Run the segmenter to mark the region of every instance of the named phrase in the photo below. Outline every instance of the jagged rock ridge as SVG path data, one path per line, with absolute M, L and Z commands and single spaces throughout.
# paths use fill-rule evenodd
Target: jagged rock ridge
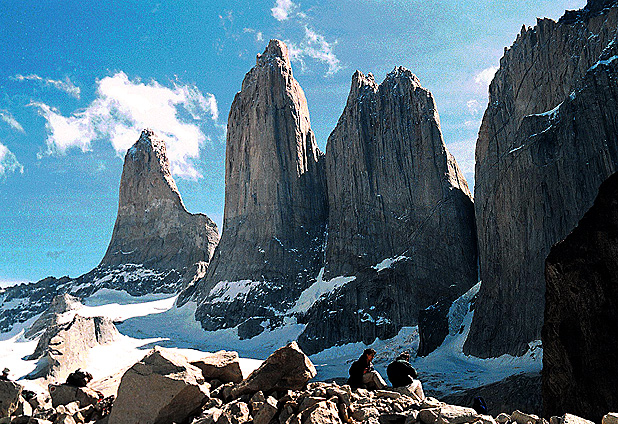
M 548 416 L 570 412 L 599 423 L 607 410 L 618 410 L 618 349 L 618 214 L 618 174 L 613 174 L 600 187 L 597 198 L 573 231 L 562 241 L 553 246 L 546 261 L 546 296 L 545 319 L 542 336 L 543 346 L 543 392 L 544 414 Z
M 475 205 L 478 233 L 481 287 L 470 334 L 464 348 L 465 353 L 483 357 L 499 356 L 505 353 L 520 355 L 527 350 L 529 341 L 540 339 L 544 304 L 544 261 L 552 244 L 564 238 L 590 206 L 601 182 L 618 168 L 618 149 L 616 117 L 615 39 L 618 26 L 618 9 L 614 2 L 590 1 L 585 10 L 566 14 L 567 18 L 558 22 L 540 18 L 534 28 L 524 28 L 511 48 L 506 51 L 490 88 L 489 105 L 482 122 L 476 149 Z
M 313 352 L 332 345 L 362 340 L 370 344 L 377 336 L 383 339 L 394 336 L 402 326 L 417 325 L 419 311 L 441 301 L 449 304 L 477 282 L 477 255 L 473 204 L 467 184 L 454 159 L 444 146 L 436 106 L 432 95 L 409 70 L 399 67 L 387 75 L 379 86 L 371 74 L 366 76 L 358 71 L 353 75 L 351 89 L 346 106 L 327 143 L 326 164 L 329 210 L 324 280 L 342 275 L 357 277 L 316 304 L 308 314 L 307 327 L 299 340 L 306 351 Z M 448 334 L 448 321 L 442 320 L 446 326 L 444 334 Z
M 243 324 L 240 333 L 249 337 L 262 330 L 261 322 L 275 322 L 280 312 L 285 311 L 318 274 L 327 211 L 323 173 L 323 155 L 318 148 L 311 128 L 306 99 L 300 86 L 293 76 L 286 45 L 277 40 L 271 40 L 263 54 L 257 56 L 256 65 L 246 76 L 231 106 L 227 131 L 224 226 L 221 241 L 216 251 L 206 277 L 198 284 L 194 297 L 199 303 L 196 315 L 206 329 L 210 330 Z

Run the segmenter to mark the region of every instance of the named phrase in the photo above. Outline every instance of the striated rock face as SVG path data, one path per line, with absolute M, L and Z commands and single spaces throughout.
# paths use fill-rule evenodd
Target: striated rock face
M 558 22 L 547 19 L 539 20 L 534 28 L 524 28 L 511 48 L 506 51 L 490 88 L 490 101 L 481 126 L 476 151 L 475 205 L 478 233 L 480 269 L 482 284 L 470 333 L 464 348 L 465 353 L 483 357 L 499 356 L 506 353 L 522 355 L 531 341 L 540 339 L 544 304 L 544 260 L 553 244 L 565 237 L 591 205 L 600 183 L 618 168 L 617 112 L 616 51 L 615 37 L 618 26 L 618 8 L 611 2 L 591 1 L 583 11 L 571 12 Z
M 286 45 L 279 41 L 272 39 L 263 54 L 258 56 L 256 65 L 245 77 L 241 90 L 234 99 L 228 120 L 226 159 L 226 185 L 223 235 L 207 274 L 194 292 L 199 304 L 196 315 L 206 329 L 233 327 L 246 321 L 249 331 L 245 331 L 245 336 L 250 337 L 263 330 L 259 322 L 276 319 L 274 310 L 285 311 L 318 274 L 327 209 L 323 176 L 323 155 L 318 149 L 311 129 L 306 99 L 300 86 L 293 76 Z
M 391 338 L 403 325 L 417 325 L 418 312 L 441 300 L 453 300 L 465 292 L 477 282 L 477 258 L 473 204 L 467 184 L 452 155 L 446 150 L 442 137 L 437 109 L 432 95 L 408 69 L 397 68 L 378 86 L 370 73 L 367 77 L 358 71 L 353 75 L 351 91 L 343 113 L 327 144 L 326 164 L 329 210 L 324 279 L 343 275 L 356 277 L 316 304 L 308 314 L 308 325 L 300 340 L 304 349 L 312 352 L 331 345 L 361 340 L 371 343 L 376 337 Z
M 109 266 L 118 266 L 124 264 L 141 264 L 150 269 L 176 269 L 179 273 L 200 261 L 209 261 L 219 240 L 216 224 L 205 215 L 188 213 L 183 204 L 179 193 L 171 174 L 164 141 L 156 136 L 151 130 L 144 130 L 139 139 L 127 152 L 121 179 L 118 214 L 110 244 L 101 264 Z
M 28 375 L 28 379 L 45 378 L 53 378 L 63 382 L 71 371 L 87 365 L 90 349 L 98 345 L 110 343 L 117 339 L 119 334 L 112 321 L 104 317 L 84 317 L 76 315 L 67 323 L 62 323 L 48 327 L 41 337 L 33 354 L 28 357 L 29 360 L 39 359 L 36 369 Z
M 593 205 L 566 239 L 553 246 L 546 261 L 546 291 L 545 322 L 543 328 L 543 398 L 545 416 L 560 415 L 568 411 L 599 423 L 604 414 L 618 409 L 618 325 L 618 231 L 618 174 L 613 174 L 601 186 Z

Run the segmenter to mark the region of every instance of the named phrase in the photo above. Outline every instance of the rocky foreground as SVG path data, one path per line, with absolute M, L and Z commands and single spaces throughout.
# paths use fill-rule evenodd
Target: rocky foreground
M 472 408 L 448 404 L 431 397 L 421 400 L 404 388 L 371 391 L 325 382 L 310 382 L 316 375 L 316 369 L 296 343 L 292 342 L 276 351 L 257 369 L 243 380 L 238 355 L 234 352 L 220 352 L 205 355 L 203 359 L 190 362 L 187 358 L 168 349 L 156 347 L 123 374 L 113 392 L 118 393 L 107 397 L 91 388 L 50 384 L 48 393 L 33 394 L 26 391 L 16 382 L 0 380 L 0 424 L 53 424 L 101 423 L 112 424 L 180 423 L 193 424 L 340 424 L 345 423 L 418 424 L 588 424 L 592 422 L 571 414 L 546 419 L 519 411 L 492 416 L 479 414 Z M 603 417 L 602 424 L 618 424 L 618 414 L 610 413 Z M 94 382 L 90 386 L 102 388 L 105 382 Z M 119 380 L 113 376 L 105 381 Z

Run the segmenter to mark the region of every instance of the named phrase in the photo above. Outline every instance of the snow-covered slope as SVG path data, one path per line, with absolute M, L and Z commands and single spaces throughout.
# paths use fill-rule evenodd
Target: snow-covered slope
M 255 338 L 241 341 L 235 328 L 208 332 L 204 331 L 194 317 L 196 305 L 190 302 L 180 307 L 175 306 L 176 295 L 154 294 L 143 296 L 132 296 L 122 291 L 103 289 L 83 301 L 84 305 L 70 312 L 84 316 L 105 316 L 115 321 L 121 337 L 113 343 L 91 349 L 88 369 L 98 380 L 128 367 L 140 359 L 155 345 L 178 349 L 190 358 L 197 358 L 206 351 L 235 350 L 243 357 L 243 366 L 247 372 L 252 369 L 275 350 L 290 341 L 295 340 L 306 326 L 288 317 L 285 325 L 272 331 L 267 329 Z M 542 364 L 542 349 L 535 343 L 526 355 L 518 358 L 507 355 L 498 358 L 483 360 L 462 354 L 462 347 L 468 333 L 473 314 L 470 310 L 470 303 L 480 287 L 480 283 L 452 304 L 449 314 L 449 334 L 441 347 L 426 357 L 413 359 L 413 364 L 418 370 L 427 392 L 438 397 L 459 390 L 488 384 L 519 373 L 540 371 Z M 36 316 L 16 326 L 9 333 L 0 333 L 0 363 L 10 367 L 12 378 L 22 378 L 35 368 L 36 361 L 22 360 L 35 349 L 37 341 L 24 338 L 25 329 L 35 321 Z M 361 342 L 332 347 L 310 357 L 318 371 L 318 379 L 346 378 L 349 366 L 367 346 Z M 414 327 L 405 327 L 392 339 L 375 341 L 371 346 L 379 352 L 374 361 L 378 370 L 386 377 L 385 367 L 403 350 L 416 351 L 419 342 L 418 329 Z M 31 387 L 43 382 L 25 382 Z

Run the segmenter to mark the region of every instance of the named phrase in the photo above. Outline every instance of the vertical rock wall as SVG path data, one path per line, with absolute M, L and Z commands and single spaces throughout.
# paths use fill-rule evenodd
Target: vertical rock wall
M 439 301 L 454 300 L 477 282 L 477 262 L 473 202 L 465 180 L 443 142 L 437 110 L 433 97 L 409 70 L 398 67 L 378 86 L 370 73 L 367 77 L 358 71 L 354 74 L 347 104 L 327 143 L 326 166 L 329 208 L 324 280 L 344 275 L 355 278 L 314 305 L 307 315 L 307 327 L 299 340 L 305 349 L 312 352 L 331 345 L 361 340 L 370 343 L 377 337 L 386 338 L 394 336 L 403 325 L 416 325 L 419 311 Z
M 618 168 L 618 147 L 616 125 L 614 63 L 608 62 L 615 54 L 615 40 L 618 23 L 618 7 L 612 7 L 613 2 L 592 0 L 584 10 L 567 13 L 558 23 L 548 19 L 540 19 L 534 28 L 524 28 L 511 48 L 506 50 L 490 89 L 489 104 L 483 119 L 476 150 L 475 206 L 478 234 L 480 269 L 482 284 L 469 337 L 464 347 L 465 353 L 483 357 L 499 356 L 506 353 L 520 355 L 526 351 L 530 341 L 540 339 L 544 302 L 544 261 L 552 244 L 564 238 L 590 206 L 601 182 Z
M 323 154 L 319 151 L 311 128 L 306 99 L 300 86 L 293 76 L 286 45 L 273 39 L 262 55 L 258 56 L 256 65 L 245 77 L 241 90 L 234 99 L 228 120 L 226 159 L 226 184 L 224 226 L 222 237 L 207 275 L 196 290 L 196 298 L 200 304 L 197 313 L 205 328 L 214 329 L 243 323 L 248 337 L 261 330 L 260 323 L 276 317 L 275 310 L 284 311 L 317 276 L 322 257 L 322 248 L 327 211 L 323 170 Z

